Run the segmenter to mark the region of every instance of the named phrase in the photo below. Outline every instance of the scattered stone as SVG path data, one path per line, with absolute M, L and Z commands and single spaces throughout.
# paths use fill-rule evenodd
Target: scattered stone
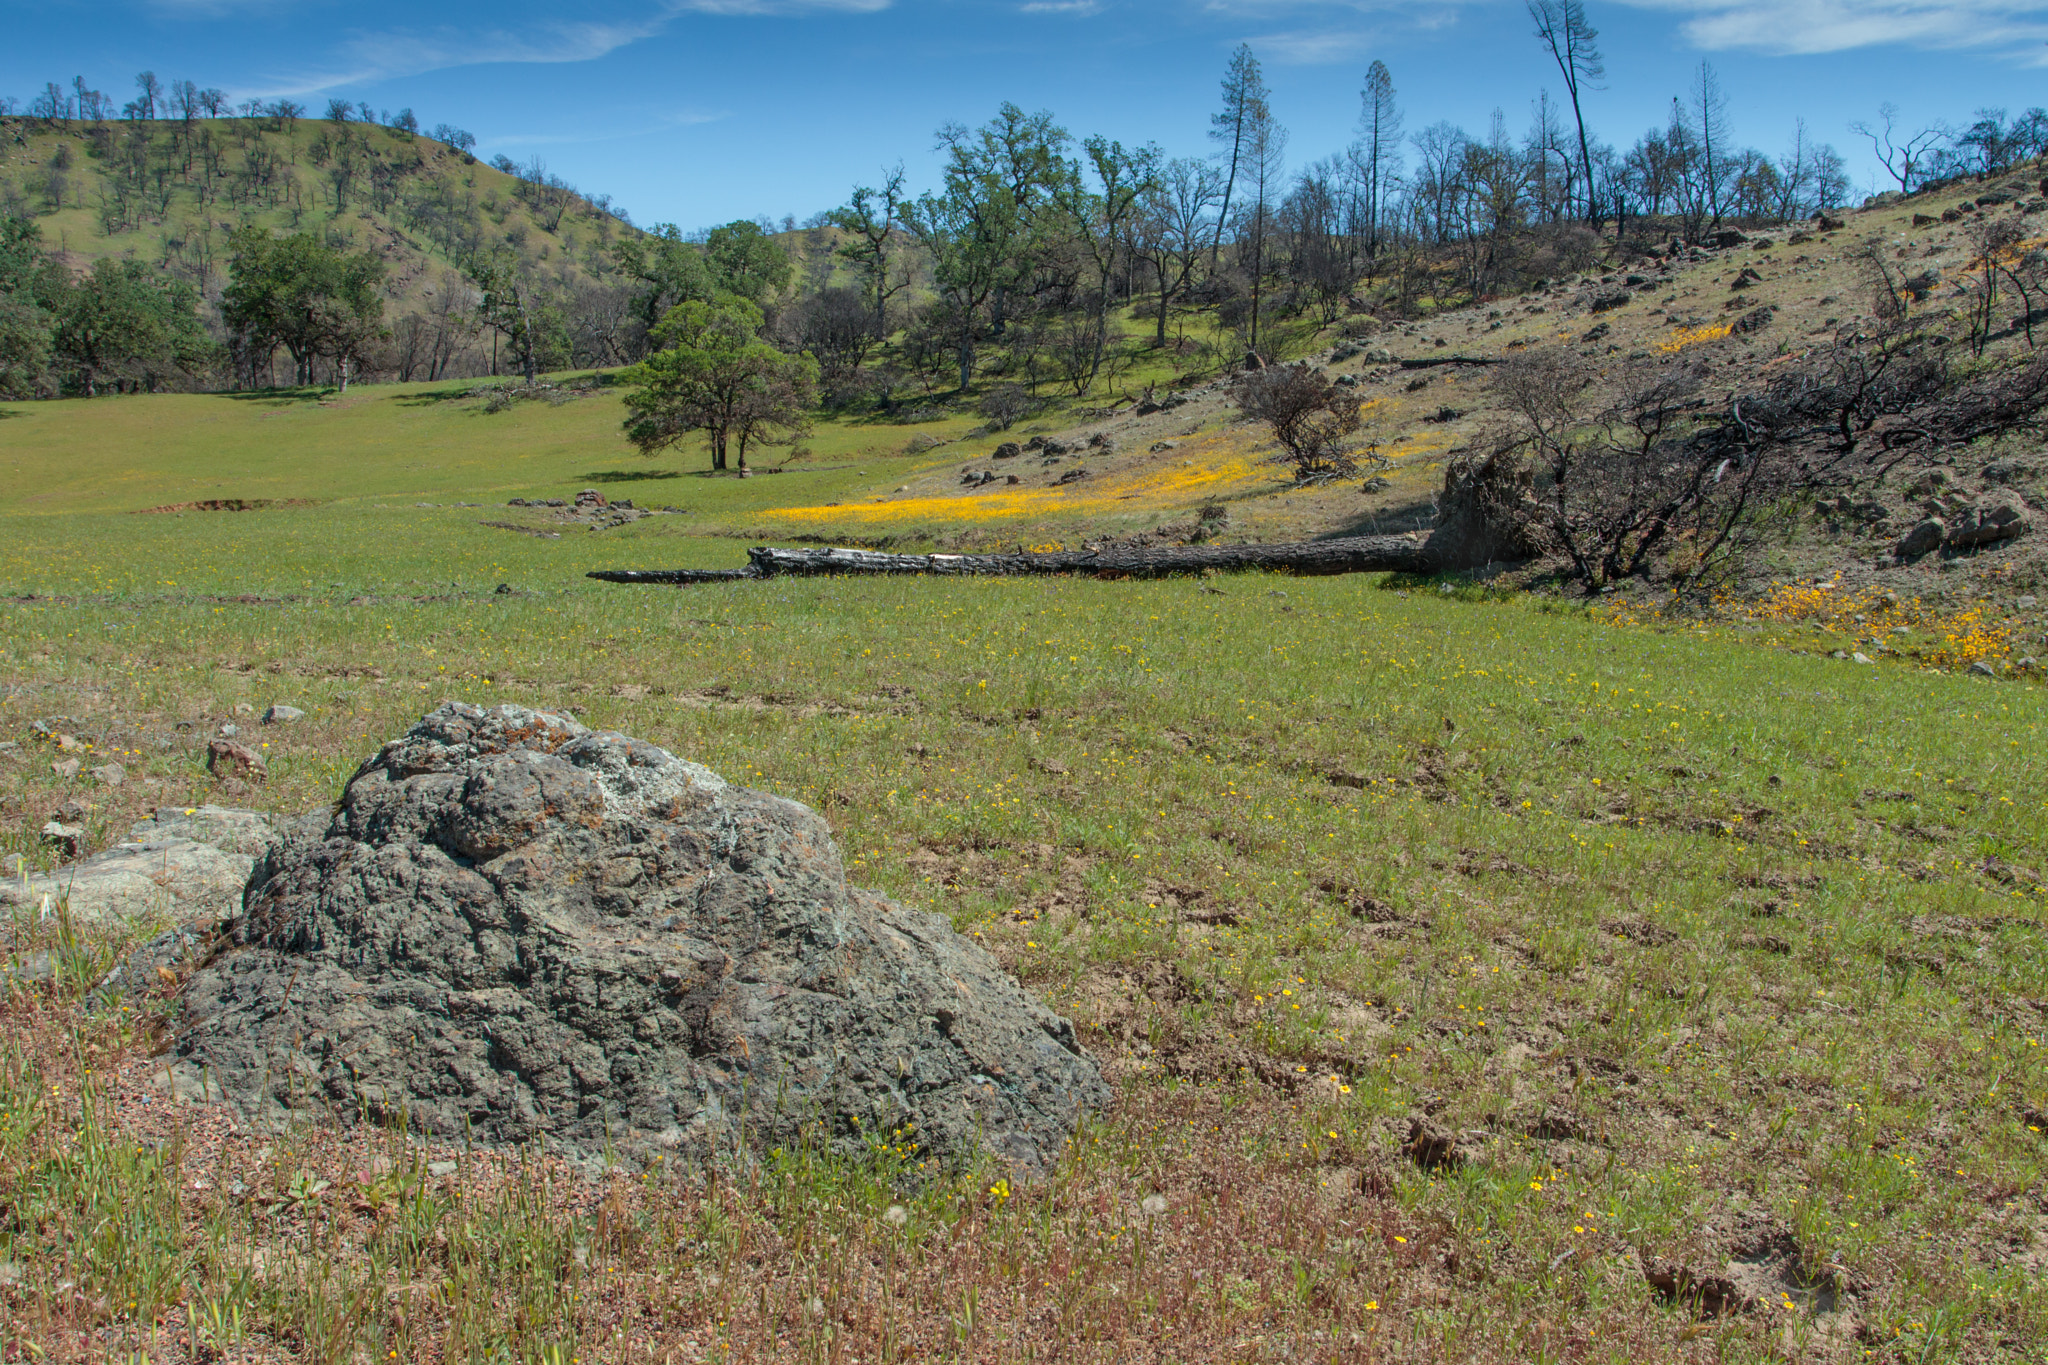
M 1974 675 L 1989 677 L 1998 677 L 1998 672 L 1994 665 L 1987 661 L 1981 659 L 1972 662 L 1968 671 Z
M 2038 604 L 2039 598 L 2031 593 L 2019 596 L 2015 601 L 2016 608 L 2020 610 L 2033 610 Z
M 1894 555 L 1900 559 L 1912 559 L 1939 548 L 1948 530 L 1941 521 L 1931 518 L 1916 523 L 1894 547 Z
M 1625 288 L 1598 294 L 1590 302 L 1590 311 L 1596 314 L 1612 310 L 1624 306 L 1631 301 L 1632 296 Z
M 458 1163 L 450 1159 L 441 1159 L 428 1162 L 427 1173 L 429 1177 L 439 1179 L 455 1175 L 458 1169 Z
M 252 703 L 238 702 L 233 706 L 233 714 L 240 716 L 247 716 L 255 714 L 255 709 Z
M 1003 442 L 997 446 L 993 454 L 994 459 L 1007 459 L 1016 458 L 1022 455 L 1023 447 L 1015 442 Z
M 83 841 L 83 831 L 80 827 L 53 820 L 40 827 L 39 836 L 44 846 L 53 848 L 63 859 L 76 858 Z M 0 897 L 16 888 L 0 883 Z M 25 900 L 27 893 L 24 888 L 23 895 Z
M 72 735 L 65 733 L 60 733 L 54 736 L 53 744 L 59 752 L 76 752 L 82 750 L 85 746 L 83 742 Z
M 230 777 L 256 782 L 268 780 L 267 763 L 257 751 L 230 738 L 222 738 L 209 740 L 207 763 L 208 772 L 218 780 Z
M 172 1085 L 181 1095 L 221 1097 L 258 1125 L 333 1114 L 408 1118 L 433 1133 L 507 1145 L 542 1140 L 576 1160 L 672 1154 L 700 1160 L 805 1141 L 856 1154 L 883 1140 L 916 1142 L 920 1159 L 949 1160 L 978 1147 L 1027 1170 L 1055 1161 L 1080 1114 L 1107 1100 L 1107 1090 L 1068 1024 L 1040 1005 L 949 923 L 850 886 L 824 820 L 798 803 L 739 788 L 650 744 L 519 707 L 445 704 L 360 767 L 335 807 L 300 820 L 257 868 L 227 946 L 191 979 L 173 1048 Z
M 1996 543 L 2023 535 L 2030 528 L 2026 516 L 2013 501 L 2001 501 L 1979 508 L 1964 509 L 1947 529 L 1944 542 L 1950 549 L 1967 549 Z
M 75 779 L 79 774 L 81 767 L 81 761 L 74 757 L 54 761 L 49 765 L 53 774 L 61 780 L 68 781 Z
M 1875 663 L 1873 659 L 1859 651 L 1851 654 L 1852 661 L 1859 664 L 1870 664 Z
M 1706 244 L 1717 249 L 1725 249 L 1740 245 L 1748 241 L 1748 235 L 1737 229 L 1731 228 L 1724 228 L 1708 235 L 1705 239 Z
M 272 704 L 263 714 L 261 723 L 268 724 L 289 723 L 304 719 L 306 712 L 299 708 L 283 704 Z
M 98 785 L 111 788 L 123 785 L 127 775 L 124 766 L 118 763 L 110 763 L 90 769 L 90 775 Z
M 1743 314 L 1730 325 L 1732 335 L 1747 335 L 1760 331 L 1769 326 L 1775 315 L 1775 307 L 1766 305 Z
M 233 723 L 225 723 L 218 727 L 217 733 L 220 737 L 232 739 L 240 734 L 239 726 Z

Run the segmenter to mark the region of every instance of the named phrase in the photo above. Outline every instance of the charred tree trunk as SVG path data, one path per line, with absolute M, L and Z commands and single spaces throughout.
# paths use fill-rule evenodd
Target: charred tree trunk
M 757 547 L 750 550 L 748 567 L 734 570 L 595 570 L 586 576 L 608 582 L 680 585 L 792 576 L 921 574 L 956 576 L 988 575 L 1011 576 L 1078 574 L 1106 578 L 1144 578 L 1216 570 L 1275 570 L 1307 575 L 1429 570 L 1431 561 L 1421 540 L 1400 536 L 1376 536 L 1264 545 L 1164 547 L 980 555 L 892 554 L 839 547 L 812 549 Z

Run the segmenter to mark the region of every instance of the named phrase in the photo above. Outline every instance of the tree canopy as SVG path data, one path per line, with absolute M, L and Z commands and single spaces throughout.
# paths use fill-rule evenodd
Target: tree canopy
M 628 386 L 626 436 L 649 456 L 702 432 L 715 471 L 727 470 L 729 456 L 745 472 L 749 448 L 797 440 L 808 430 L 808 413 L 816 398 L 818 364 L 808 355 L 789 355 L 758 339 L 764 315 L 752 301 L 729 295 L 715 302 L 689 300 L 671 309 L 653 334 L 659 349 L 621 377 Z

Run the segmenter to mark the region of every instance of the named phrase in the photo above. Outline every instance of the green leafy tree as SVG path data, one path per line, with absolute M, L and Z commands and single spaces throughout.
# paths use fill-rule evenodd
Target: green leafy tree
M 0 398 L 28 398 L 44 391 L 47 386 L 53 318 L 47 305 L 63 291 L 62 273 L 42 252 L 40 227 L 24 217 L 0 216 Z
M 1071 167 L 1055 194 L 1068 219 L 1066 227 L 1095 268 L 1096 279 L 1086 368 L 1074 376 L 1078 396 L 1092 386 L 1099 372 L 1108 335 L 1108 314 L 1119 266 L 1129 264 L 1132 253 L 1133 223 L 1143 199 L 1159 184 L 1162 154 L 1155 144 L 1128 150 L 1121 143 L 1096 136 L 1083 142 L 1086 162 L 1100 189 L 1089 190 L 1078 166 Z
M 624 425 L 628 439 L 648 456 L 702 433 L 715 471 L 726 471 L 731 456 L 744 473 L 749 448 L 797 440 L 809 430 L 809 413 L 816 400 L 818 365 L 810 356 L 786 354 L 758 339 L 764 316 L 758 306 L 745 299 L 726 297 L 716 303 L 690 299 L 669 312 L 653 334 L 659 349 L 620 377 L 631 389 L 625 399 L 629 415 Z
M 977 338 L 985 307 L 992 310 L 991 326 L 1001 332 L 1004 292 L 1031 276 L 1046 253 L 1058 215 L 1054 196 L 1072 173 L 1063 153 L 1070 136 L 1044 112 L 1028 116 L 1015 105 L 1005 103 L 995 119 L 978 131 L 952 124 L 940 130 L 940 144 L 947 152 L 943 193 L 927 192 L 903 207 L 903 223 L 927 253 L 955 343 L 961 390 L 971 383 Z
M 465 271 L 481 293 L 477 314 L 478 320 L 498 334 L 519 366 L 525 384 L 534 384 L 541 370 L 557 368 L 566 363 L 571 351 L 563 308 L 546 285 L 524 269 L 521 261 L 508 250 L 473 257 Z
M 726 292 L 761 304 L 787 286 L 793 270 L 787 251 L 754 222 L 739 220 L 711 230 L 704 243 L 704 256 L 717 286 Z
M 711 271 L 699 246 L 686 240 L 675 224 L 659 224 L 644 236 L 623 238 L 613 248 L 613 257 L 621 272 L 640 286 L 635 312 L 650 335 L 670 310 L 688 300 L 709 300 L 715 291 Z
M 889 170 L 880 189 L 857 185 L 846 206 L 833 210 L 828 218 L 832 225 L 848 235 L 849 240 L 838 248 L 838 254 L 856 266 L 868 278 L 873 295 L 875 337 L 887 337 L 887 300 L 908 285 L 907 277 L 890 286 L 890 248 L 901 227 L 900 213 L 904 198 L 905 171 L 900 163 Z
M 163 278 L 139 261 L 101 259 L 89 276 L 68 288 L 57 310 L 51 350 L 74 387 L 92 397 L 107 387 L 154 391 L 175 374 L 191 374 L 204 368 L 211 358 L 212 346 L 197 315 L 199 295 L 188 283 Z
M 311 384 L 315 360 L 324 357 L 335 363 L 343 391 L 369 343 L 382 335 L 382 262 L 372 253 L 343 254 L 308 233 L 278 238 L 254 227 L 239 230 L 230 238 L 230 284 L 222 298 L 223 315 L 250 378 L 280 344 L 293 356 L 296 384 Z

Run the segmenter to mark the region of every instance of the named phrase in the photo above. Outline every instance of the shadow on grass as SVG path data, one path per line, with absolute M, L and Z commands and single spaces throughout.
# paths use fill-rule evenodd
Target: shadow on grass
M 1360 536 L 1393 535 L 1432 530 L 1435 524 L 1436 509 L 1431 499 L 1420 498 L 1404 503 L 1366 511 L 1337 528 L 1319 535 L 1314 539 L 1327 540 Z
M 464 381 L 461 386 L 423 391 L 398 397 L 394 400 L 400 407 L 426 407 L 441 403 L 475 397 L 480 386 L 478 381 Z
M 303 386 L 268 388 L 243 391 L 231 391 L 223 395 L 234 401 L 274 407 L 285 407 L 297 403 L 318 402 L 335 395 L 339 391 L 332 385 L 309 385 Z
M 592 484 L 611 484 L 674 479 L 684 477 L 683 471 L 662 469 L 658 470 L 621 470 L 616 469 L 588 472 L 577 477 Z

